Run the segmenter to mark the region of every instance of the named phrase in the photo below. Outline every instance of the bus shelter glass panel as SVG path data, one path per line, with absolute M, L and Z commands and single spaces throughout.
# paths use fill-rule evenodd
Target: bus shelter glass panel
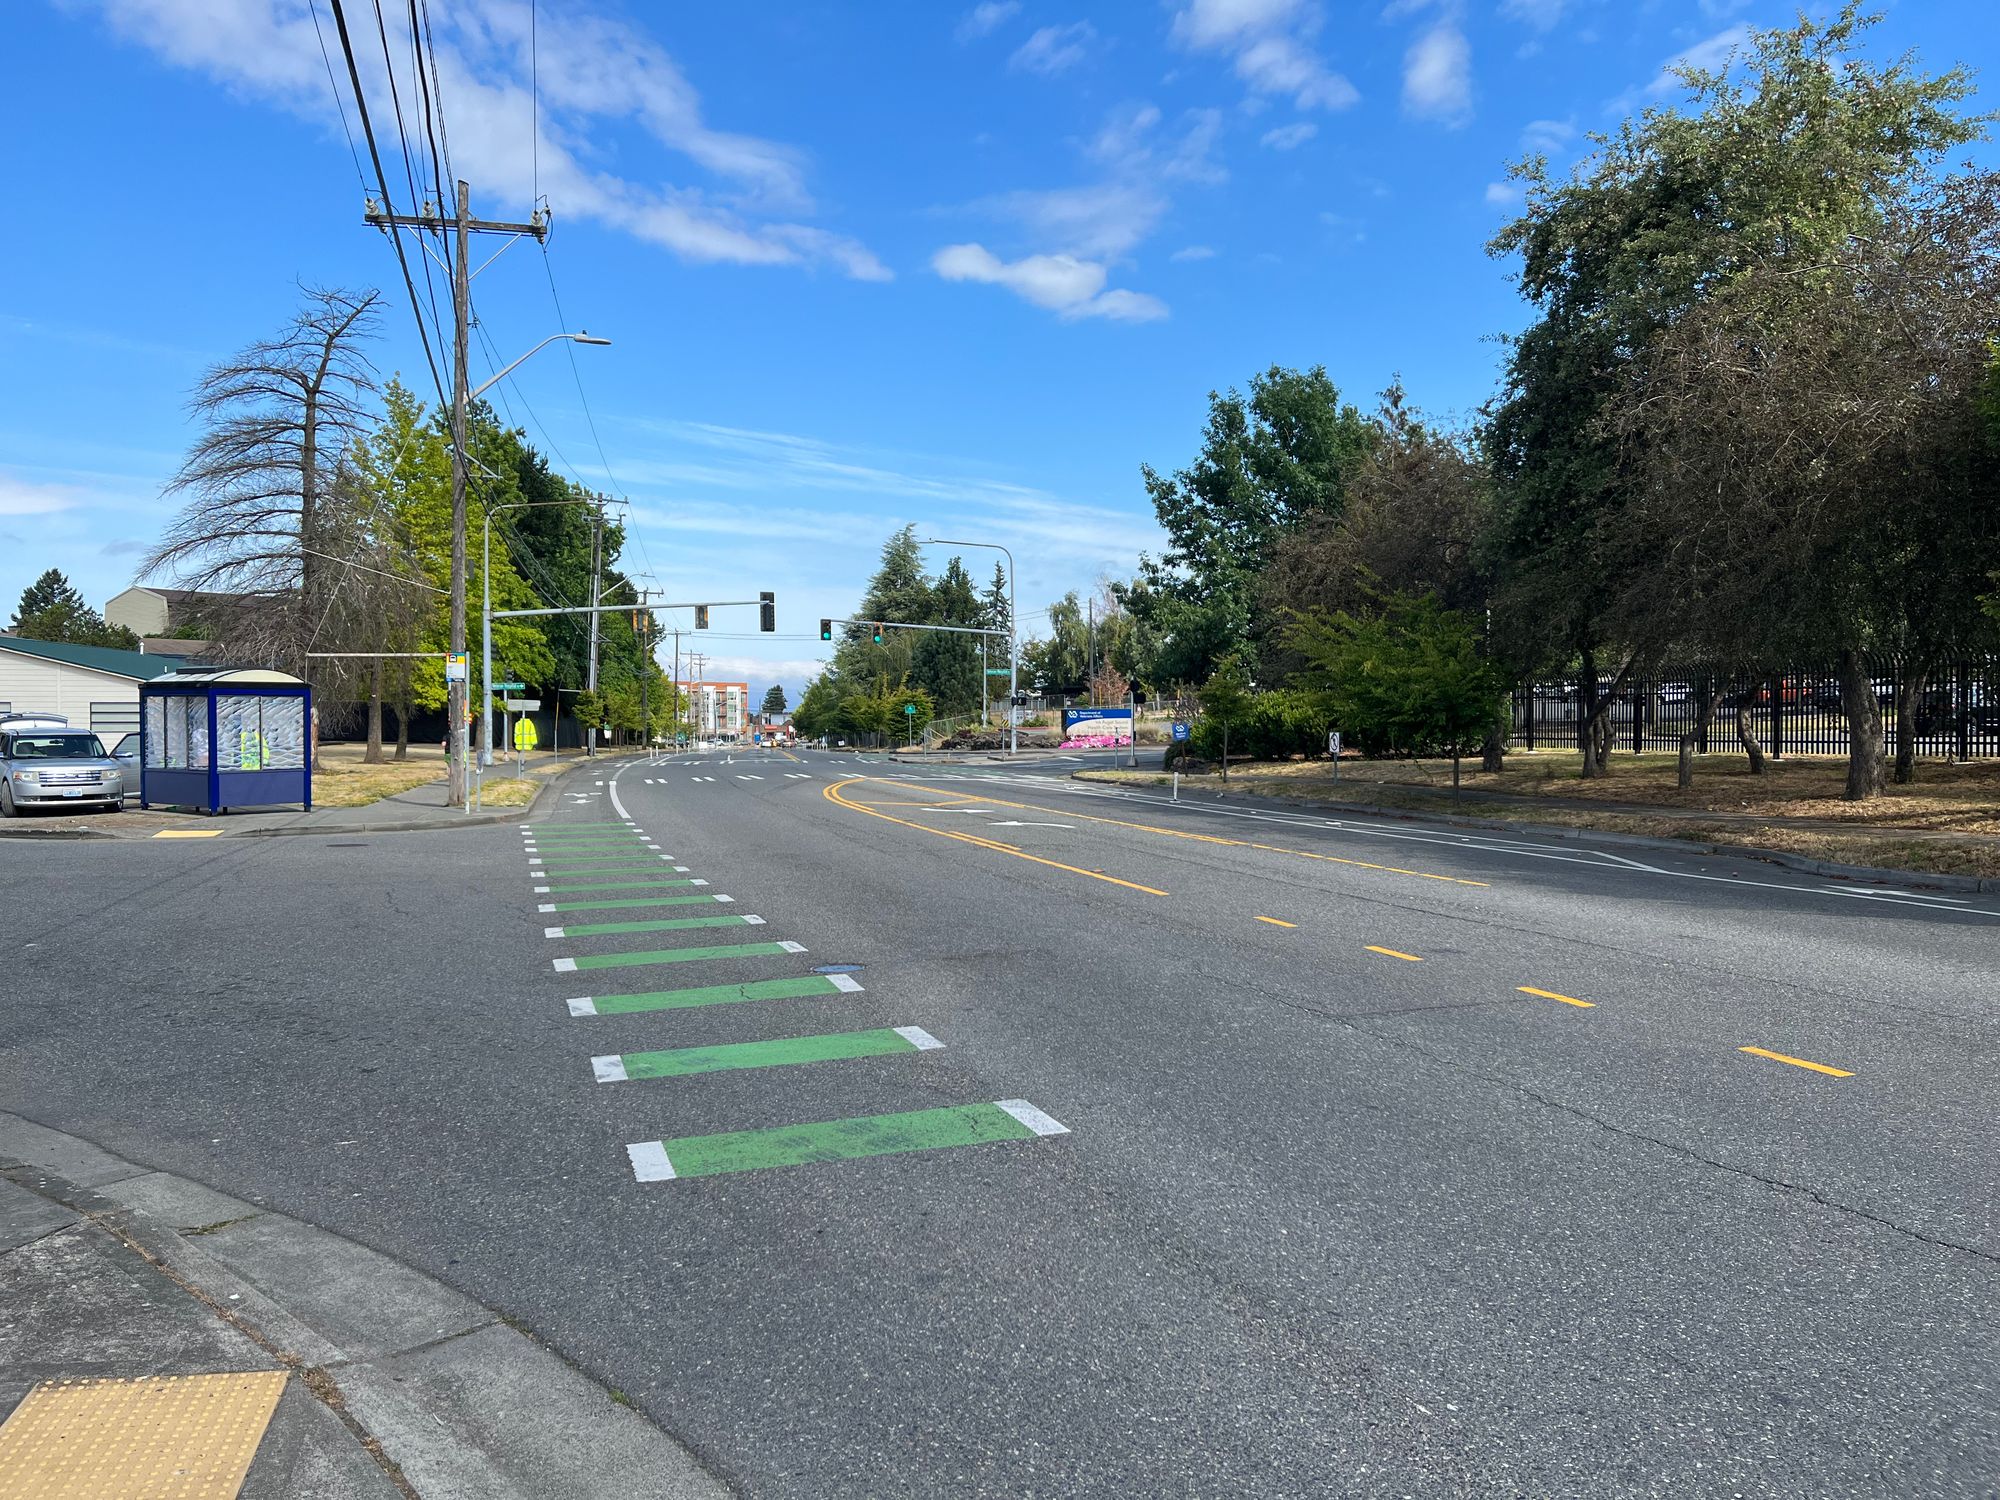
M 300 770 L 306 767 L 305 704 L 300 697 L 224 693 L 216 698 L 217 766 L 224 771 Z
M 186 770 L 208 770 L 210 763 L 207 699 L 205 695 L 166 695 L 149 696 L 145 702 L 145 767 L 151 769 Z

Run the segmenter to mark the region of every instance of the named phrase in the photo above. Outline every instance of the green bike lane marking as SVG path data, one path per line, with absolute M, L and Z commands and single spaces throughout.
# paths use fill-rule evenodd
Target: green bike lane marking
M 940 1049 L 945 1045 L 920 1027 L 873 1029 L 734 1044 L 702 1046 L 594 1057 L 591 1064 L 598 1082 L 675 1077 L 725 1070 L 782 1066 Z
M 545 938 L 557 938 L 684 930 L 743 925 L 764 925 L 765 918 L 755 915 L 728 914 L 694 917 L 625 921 L 545 928 Z
M 714 958 L 741 957 L 806 952 L 803 945 L 789 940 L 596 955 L 553 960 L 553 967 L 558 972 L 685 962 Z
M 752 1001 L 822 996 L 834 993 L 860 993 L 864 987 L 847 973 L 828 976 L 811 975 L 730 985 L 716 985 L 632 994 L 571 998 L 566 1003 L 571 1016 L 628 1014 Z
M 790 1126 L 633 1143 L 626 1147 L 636 1180 L 648 1182 L 1005 1141 L 1020 1141 L 1067 1133 L 1067 1128 L 1025 1100 L 1008 1100 Z
M 648 835 L 634 834 L 596 835 L 585 838 L 569 838 L 547 837 L 539 839 L 531 838 L 524 841 L 524 847 L 571 848 L 585 848 L 633 846 L 657 842 Z
M 685 879 L 668 877 L 664 874 L 658 878 L 626 879 L 587 883 L 539 885 L 532 888 L 535 894 L 562 893 L 614 889 L 678 887 L 701 887 L 709 884 L 705 878 Z M 674 866 L 675 870 L 686 869 L 682 866 Z
M 624 908 L 650 908 L 733 901 L 733 897 L 722 895 L 677 895 L 673 896 L 628 898 L 604 898 L 580 901 L 538 904 L 537 911 L 543 913 Z
M 664 855 L 636 857 L 576 864 L 550 864 L 541 866 L 540 873 L 550 875 L 592 874 L 609 872 L 632 873 L 648 869 L 658 869 L 661 862 L 667 862 L 669 857 Z M 539 865 L 540 861 L 530 860 L 531 866 Z

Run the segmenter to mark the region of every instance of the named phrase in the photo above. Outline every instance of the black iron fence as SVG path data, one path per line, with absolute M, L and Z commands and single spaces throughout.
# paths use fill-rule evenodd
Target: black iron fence
M 1749 731 L 1770 754 L 1846 755 L 1849 725 L 1836 672 L 1795 672 L 1751 679 L 1694 669 L 1629 680 L 1612 698 L 1609 714 L 1613 748 L 1633 751 L 1674 749 L 1692 731 L 1697 752 L 1737 750 L 1739 713 L 1746 715 Z M 1962 661 L 1918 676 L 1909 699 L 1912 752 L 1920 757 L 1963 760 L 2000 757 L 2000 659 Z M 1580 679 L 1557 679 L 1517 690 L 1513 699 L 1513 742 L 1522 748 L 1576 748 L 1589 705 Z M 1911 683 L 1902 667 L 1886 666 L 1870 672 L 1889 755 L 1899 753 L 1902 730 L 1898 710 Z M 1707 725 L 1699 723 L 1704 700 L 1720 694 Z M 1598 698 L 1611 695 L 1612 681 L 1600 680 Z

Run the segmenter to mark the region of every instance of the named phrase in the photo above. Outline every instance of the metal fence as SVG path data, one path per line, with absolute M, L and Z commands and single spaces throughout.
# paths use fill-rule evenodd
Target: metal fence
M 1695 731 L 1697 752 L 1736 750 L 1738 710 L 1746 713 L 1751 734 L 1774 756 L 1786 754 L 1845 755 L 1848 749 L 1848 725 L 1838 675 L 1831 670 L 1794 672 L 1750 679 L 1692 668 L 1626 682 L 1609 709 L 1613 748 L 1634 751 L 1675 749 L 1684 735 Z M 2000 660 L 1964 660 L 1923 675 L 1916 688 L 1912 729 L 1912 752 L 1921 757 L 1963 760 L 2000 757 Z M 1517 690 L 1513 698 L 1513 743 L 1522 748 L 1576 748 L 1586 712 L 1579 679 L 1560 679 Z M 1901 732 L 1897 712 L 1905 682 L 1903 668 L 1887 665 L 1870 673 L 1883 721 L 1886 754 L 1899 753 Z M 1719 689 L 1720 700 L 1706 728 L 1697 729 L 1702 700 Z M 1600 680 L 1600 695 L 1610 692 L 1609 678 Z

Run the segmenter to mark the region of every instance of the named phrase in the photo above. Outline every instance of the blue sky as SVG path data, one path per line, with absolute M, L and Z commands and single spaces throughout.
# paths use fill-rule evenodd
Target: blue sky
M 1429 411 L 1467 417 L 1493 389 L 1497 344 L 1523 312 L 1484 241 L 1509 210 L 1504 165 L 1532 146 L 1565 163 L 1625 111 L 1673 93 L 1661 69 L 1677 55 L 1719 57 L 1746 25 L 1783 23 L 1794 7 L 1757 0 L 1178 0 L 698 5 L 677 0 L 534 0 L 506 0 L 432 5 L 449 151 L 481 214 L 520 218 L 540 191 L 556 216 L 547 254 L 519 243 L 478 279 L 474 304 L 500 363 L 559 327 L 550 278 L 570 324 L 614 339 L 609 349 L 545 350 L 503 388 L 511 415 L 570 472 L 631 502 L 629 565 L 674 598 L 780 596 L 780 636 L 758 639 L 751 614 L 717 615 L 711 674 L 800 683 L 818 657 L 817 617 L 852 609 L 885 534 L 902 523 L 1015 548 L 1025 631 L 1051 597 L 1130 567 L 1158 539 L 1137 467 L 1176 467 L 1192 454 L 1208 393 L 1273 364 L 1322 364 L 1363 405 L 1396 373 Z M 189 440 L 185 395 L 204 365 L 283 323 L 298 279 L 392 292 L 379 366 L 428 383 L 390 246 L 360 223 L 362 188 L 304 0 L 9 0 L 4 25 L 11 83 L 0 99 L 15 217 L 0 253 L 0 607 L 46 566 L 62 566 L 98 605 L 122 587 L 170 509 L 158 492 Z M 1988 0 L 1899 0 L 1870 47 L 1991 72 L 2000 43 Z M 366 80 L 385 146 L 395 141 L 379 42 Z M 350 22 L 375 23 L 371 0 L 349 0 Z

